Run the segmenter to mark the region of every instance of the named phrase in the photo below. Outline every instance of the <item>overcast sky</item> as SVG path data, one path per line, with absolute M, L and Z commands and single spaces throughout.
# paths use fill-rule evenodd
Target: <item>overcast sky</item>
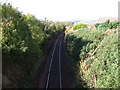
M 118 17 L 118 1 L 120 1 L 120 0 L 7 0 L 7 2 L 11 3 L 15 8 L 18 7 L 18 10 L 24 13 L 24 14 L 29 13 L 33 15 L 37 18 L 40 19 L 44 19 L 46 16 L 48 20 L 55 20 L 53 21 L 60 20 L 62 21 L 66 20 L 70 20 L 79 19 L 77 20 L 84 19 L 98 19 L 100 17 Z

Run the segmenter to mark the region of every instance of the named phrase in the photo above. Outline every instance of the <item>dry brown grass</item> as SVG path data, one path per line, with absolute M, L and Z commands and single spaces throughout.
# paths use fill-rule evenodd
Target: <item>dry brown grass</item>
M 109 35 L 115 32 L 118 32 L 118 29 L 108 29 L 105 33 L 105 34 Z

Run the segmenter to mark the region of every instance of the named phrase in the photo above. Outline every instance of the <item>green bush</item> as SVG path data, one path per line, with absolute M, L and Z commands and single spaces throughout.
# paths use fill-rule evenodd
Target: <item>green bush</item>
M 73 31 L 74 30 L 82 28 L 87 28 L 87 25 L 83 23 L 79 23 L 77 24 L 73 27 Z
M 72 62 L 76 63 L 77 64 L 73 66 L 73 68 L 77 66 L 79 70 L 79 72 L 78 73 L 77 69 L 73 71 L 77 73 L 75 74 L 76 80 L 76 85 L 80 85 L 81 81 L 77 79 L 79 75 L 79 79 L 82 78 L 83 81 L 86 82 L 87 86 L 91 88 L 118 88 L 119 81 L 118 83 L 119 76 L 118 67 L 119 69 L 118 62 L 118 35 L 117 33 L 113 33 L 110 35 L 105 35 L 103 31 L 97 30 L 86 30 L 82 29 L 76 32 L 66 34 L 67 49 L 71 56 Z M 92 54 L 95 50 L 100 44 L 102 44 L 101 45 L 93 55 Z M 80 56 L 75 56 L 75 55 L 79 55 Z M 79 40 L 79 42 L 76 41 Z M 75 86 L 78 87 L 80 86 Z M 72 38 L 74 39 L 71 39 Z M 77 57 L 79 58 L 76 58 Z
M 31 83 L 28 79 L 32 78 L 32 80 L 34 80 L 32 76 L 35 76 L 36 73 L 38 73 L 38 69 L 43 64 L 43 59 L 40 59 L 44 57 L 44 56 L 48 51 L 50 47 L 52 42 L 56 35 L 60 32 L 65 30 L 65 25 L 61 23 L 57 23 L 50 21 L 45 21 L 47 20 L 41 21 L 39 20 L 32 15 L 29 14 L 25 15 L 20 12 L 16 9 L 11 6 L 13 5 L 7 4 L 3 4 L 2 7 L 2 22 L 0 22 L 0 23 L 2 26 L 0 33 L 2 32 L 2 41 L 0 41 L 0 45 L 2 42 L 2 51 L 3 69 L 3 76 L 4 76 L 9 79 L 11 83 L 10 85 L 6 87 L 4 83 L 3 86 L 3 87 L 7 88 L 12 87 L 12 88 L 17 87 L 19 87 L 20 82 L 23 82 L 24 80 L 28 80 L 30 84 Z M 1 44 L 0 46 L 1 48 Z M 6 81 L 5 83 L 7 83 Z M 20 73 L 22 74 L 19 74 Z M 17 78 L 14 78 L 15 77 Z
M 118 22 L 114 21 L 107 20 L 106 22 L 100 23 L 96 23 L 95 26 L 97 29 L 102 30 L 112 29 L 116 29 L 119 24 Z

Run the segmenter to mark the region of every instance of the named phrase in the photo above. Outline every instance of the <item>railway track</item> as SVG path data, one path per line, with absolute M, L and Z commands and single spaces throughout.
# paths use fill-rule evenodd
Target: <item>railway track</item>
M 61 72 L 62 74 L 61 67 L 61 48 L 63 36 L 63 34 L 61 34 L 57 39 L 54 46 L 51 57 L 50 62 L 49 70 L 47 79 L 46 88 L 46 89 L 49 88 L 62 88 L 62 79 Z
M 72 74 L 70 73 L 71 69 L 70 69 L 71 67 L 69 63 L 69 61 L 67 57 L 66 52 L 64 40 L 64 35 L 65 35 L 63 31 L 61 34 L 59 34 L 53 43 L 49 52 L 46 56 L 45 61 L 46 59 L 46 63 L 43 65 L 45 65 L 44 70 L 40 78 L 38 73 L 38 77 L 36 81 L 36 86 L 34 87 L 42 88 L 46 88 L 46 90 L 49 88 L 71 88 L 72 86 Z M 40 73 L 41 75 L 41 72 Z

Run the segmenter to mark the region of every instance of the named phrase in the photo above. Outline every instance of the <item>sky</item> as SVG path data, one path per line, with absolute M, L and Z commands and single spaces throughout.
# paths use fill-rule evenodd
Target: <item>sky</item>
M 18 7 L 18 10 L 24 14 L 25 14 L 29 13 L 33 15 L 37 18 L 40 19 L 44 19 L 45 17 L 49 20 L 57 21 L 61 21 L 78 20 L 96 20 L 100 18 L 101 17 L 118 17 L 118 3 L 120 0 L 4 0 L 4 2 L 6 1 L 10 3 L 16 8 Z

